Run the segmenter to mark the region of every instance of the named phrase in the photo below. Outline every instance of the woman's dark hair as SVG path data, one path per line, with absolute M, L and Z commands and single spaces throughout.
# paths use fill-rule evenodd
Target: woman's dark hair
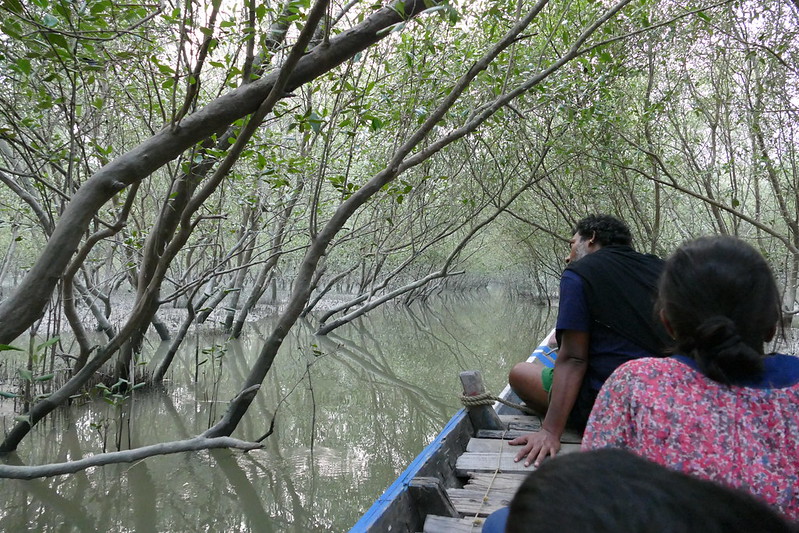
M 658 308 L 664 313 L 674 334 L 677 351 L 693 358 L 702 372 L 713 380 L 727 384 L 738 380 L 761 376 L 763 369 L 762 356 L 764 342 L 769 340 L 780 317 L 780 296 L 771 270 L 762 255 L 747 243 L 729 236 L 702 237 L 682 244 L 666 262 L 659 286 Z
M 628 226 L 622 221 L 612 216 L 603 214 L 594 214 L 585 217 L 579 221 L 575 227 L 573 232 L 578 234 L 585 238 L 595 237 L 598 242 L 601 246 L 618 245 L 630 245 L 632 241 L 632 237 Z

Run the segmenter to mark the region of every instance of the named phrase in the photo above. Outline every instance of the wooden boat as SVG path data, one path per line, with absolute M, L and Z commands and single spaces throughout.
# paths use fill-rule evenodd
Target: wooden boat
M 524 478 L 532 469 L 513 461 L 516 452 L 505 441 L 541 428 L 541 417 L 529 415 L 499 402 L 482 408 L 461 409 L 446 425 L 440 434 L 423 450 L 351 529 L 351 533 L 372 532 L 423 532 L 427 533 L 448 532 L 480 532 L 486 516 L 497 509 L 507 505 Z M 527 360 L 537 359 L 552 368 L 556 356 L 553 330 Z M 579 450 L 580 436 L 567 431 L 563 436 L 561 454 Z M 498 414 L 502 429 L 483 429 L 485 414 L 493 418 Z M 520 401 L 507 385 L 498 397 L 513 403 Z M 486 408 L 494 413 L 484 413 Z

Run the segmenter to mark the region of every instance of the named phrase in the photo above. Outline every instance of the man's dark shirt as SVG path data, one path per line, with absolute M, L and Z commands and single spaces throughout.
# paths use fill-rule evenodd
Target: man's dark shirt
M 664 262 L 652 255 L 638 253 L 628 246 L 606 246 L 569 265 L 561 281 L 561 299 L 557 325 L 558 341 L 563 330 L 587 331 L 590 336 L 587 369 L 580 392 L 570 418 L 570 424 L 580 429 L 584 426 L 596 396 L 603 383 L 616 368 L 628 360 L 646 356 L 663 356 L 669 339 L 653 310 L 658 281 Z

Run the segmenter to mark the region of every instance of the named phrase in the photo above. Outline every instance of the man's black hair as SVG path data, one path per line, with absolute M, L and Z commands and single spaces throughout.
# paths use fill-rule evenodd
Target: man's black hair
M 604 214 L 594 214 L 585 217 L 578 222 L 575 227 L 573 233 L 577 233 L 584 238 L 595 238 L 601 246 L 618 245 L 631 245 L 632 240 L 632 236 L 628 226 L 622 221 L 612 216 Z
M 706 533 L 795 532 L 799 529 L 780 514 L 748 493 L 673 471 L 621 449 L 607 449 L 568 454 L 546 461 L 526 478 L 511 502 L 506 533 L 561 533 L 585 531 L 596 533 Z

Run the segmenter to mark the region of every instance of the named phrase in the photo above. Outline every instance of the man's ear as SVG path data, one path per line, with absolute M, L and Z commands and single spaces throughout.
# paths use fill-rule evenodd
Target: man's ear
M 675 337 L 674 331 L 663 309 L 660 309 L 659 316 L 661 321 L 666 331 L 673 340 Z

